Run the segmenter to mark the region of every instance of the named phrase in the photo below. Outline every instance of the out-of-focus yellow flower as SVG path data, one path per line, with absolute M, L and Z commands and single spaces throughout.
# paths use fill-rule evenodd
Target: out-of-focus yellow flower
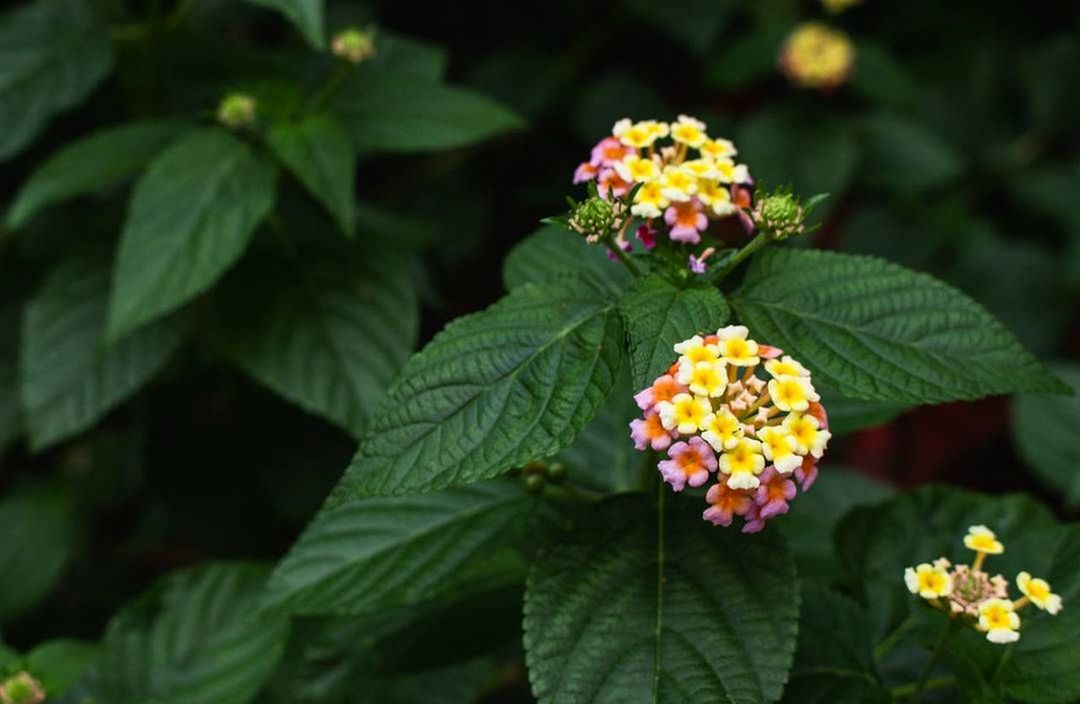
M 832 14 L 837 14 L 853 6 L 860 4 L 863 0 L 822 0 L 822 4 L 825 9 Z
M 780 70 L 796 85 L 824 90 L 835 88 L 846 81 L 854 65 L 855 49 L 847 34 L 819 22 L 809 22 L 798 26 L 787 39 L 781 49 L 778 59 Z

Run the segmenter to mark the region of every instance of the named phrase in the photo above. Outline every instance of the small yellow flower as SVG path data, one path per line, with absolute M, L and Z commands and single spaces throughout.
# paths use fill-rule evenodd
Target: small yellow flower
M 729 215 L 735 211 L 735 207 L 731 201 L 731 197 L 729 189 L 713 180 L 699 179 L 696 197 L 717 216 L 724 216 Z
M 743 426 L 727 407 L 723 407 L 718 411 L 706 417 L 702 423 L 703 431 L 701 437 L 712 446 L 715 451 L 720 452 L 733 449 L 738 445 L 744 434 Z
M 1018 574 L 1016 581 L 1017 586 L 1027 599 L 1038 608 L 1055 616 L 1062 608 L 1062 600 L 1060 596 L 1051 592 L 1050 585 L 1043 579 L 1031 577 L 1030 573 L 1023 571 Z
M 672 166 L 668 166 L 663 169 L 662 175 L 659 181 L 662 194 L 671 201 L 680 202 L 688 201 L 697 190 L 697 179 L 680 168 Z
M 778 62 L 782 71 L 797 85 L 825 90 L 833 88 L 843 83 L 851 72 L 855 57 L 855 49 L 846 34 L 818 22 L 808 22 L 797 27 L 787 39 L 781 50 Z
M 993 598 L 980 603 L 978 610 L 979 615 L 977 629 L 985 633 L 988 641 L 1001 644 L 1017 641 L 1019 637 L 1020 619 L 1014 611 L 1012 602 L 1006 599 Z
M 925 599 L 930 600 L 946 596 L 952 593 L 953 587 L 953 579 L 943 566 L 926 563 L 921 563 L 914 568 L 908 567 L 905 571 L 904 578 L 909 591 L 920 596 Z
M 662 127 L 655 121 L 644 121 L 633 124 L 627 117 L 615 123 L 613 127 L 613 135 L 619 139 L 622 144 L 635 148 L 644 148 L 650 146 L 659 138 L 666 135 L 666 125 Z
M 772 377 L 777 378 L 784 376 L 810 377 L 810 373 L 804 366 L 789 355 L 785 355 L 780 359 L 771 359 L 766 361 L 764 366 L 766 370 Z
M 637 191 L 634 197 L 634 202 L 630 209 L 632 214 L 642 218 L 648 219 L 661 217 L 663 210 L 670 205 L 670 200 L 664 195 L 663 188 L 659 180 L 644 183 Z
M 758 354 L 758 342 L 748 338 L 748 328 L 744 326 L 733 325 L 717 330 L 718 346 L 720 354 L 726 363 L 736 366 L 746 367 L 757 365 L 760 361 Z
M 737 164 L 730 159 L 726 158 L 715 159 L 714 164 L 718 173 L 718 179 L 721 183 L 732 184 L 745 184 L 749 183 L 750 179 L 748 168 L 745 164 Z
M 708 398 L 696 397 L 686 393 L 679 393 L 669 402 L 665 401 L 656 405 L 664 428 L 670 430 L 676 430 L 680 433 L 686 435 L 695 433 L 703 426 L 704 420 L 713 411 Z
M 802 458 L 797 452 L 797 441 L 784 426 L 767 426 L 758 431 L 757 436 L 762 442 L 763 453 L 766 459 L 770 460 L 780 474 L 789 474 L 802 464 Z
M 657 162 L 652 159 L 641 157 L 635 154 L 630 154 L 620 162 L 616 162 L 614 167 L 620 178 L 625 181 L 643 183 L 657 179 L 660 175 L 660 169 Z
M 707 344 L 700 335 L 695 335 L 690 338 L 674 345 L 672 350 L 681 356 L 679 361 L 680 365 L 684 362 L 695 364 L 699 362 L 717 362 L 720 358 L 720 353 L 718 347 L 714 344 Z
M 735 447 L 721 455 L 719 461 L 719 469 L 723 474 L 728 475 L 727 486 L 731 489 L 754 489 L 761 485 L 757 475 L 761 474 L 765 466 L 765 461 L 761 442 L 744 437 L 739 440 Z
M 990 554 L 1000 554 L 1004 552 L 1004 547 L 1002 543 L 996 539 L 996 534 L 984 525 L 975 525 L 968 528 L 968 533 L 964 538 L 964 545 L 968 548 L 979 553 Z
M 724 395 L 727 382 L 724 363 L 715 361 L 701 361 L 693 363 L 681 364 L 676 379 L 679 383 L 689 388 L 692 393 L 699 396 L 716 398 Z
M 670 124 L 670 134 L 673 141 L 685 144 L 693 148 L 698 148 L 707 140 L 707 136 L 705 132 L 706 127 L 704 123 L 694 118 L 684 115 L 679 115 L 676 121 Z
M 769 381 L 768 386 L 769 393 L 777 408 L 783 411 L 805 412 L 809 407 L 809 403 L 820 400 L 808 377 L 784 376 Z
M 684 162 L 680 167 L 694 178 L 699 179 L 715 180 L 719 178 L 719 172 L 714 163 L 705 159 L 697 159 Z
M 783 422 L 783 426 L 787 428 L 796 442 L 798 454 L 804 456 L 808 454 L 816 458 L 821 458 L 831 437 L 831 432 L 820 428 L 820 421 L 815 417 L 809 414 L 791 413 Z
M 712 160 L 724 159 L 732 157 L 736 155 L 737 151 L 734 145 L 731 141 L 724 139 L 708 139 L 698 148 L 704 158 Z

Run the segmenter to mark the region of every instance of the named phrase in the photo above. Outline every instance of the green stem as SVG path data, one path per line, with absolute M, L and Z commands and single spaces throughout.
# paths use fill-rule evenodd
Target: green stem
M 641 271 L 628 255 L 616 244 L 611 237 L 605 238 L 604 243 L 613 254 L 629 271 L 635 277 L 641 277 Z
M 560 485 L 554 485 L 553 489 L 564 493 L 566 497 L 571 499 L 588 502 L 595 502 L 605 498 L 605 494 L 589 489 L 568 483 Z
M 658 701 L 661 672 L 661 639 L 663 624 L 664 569 L 665 556 L 664 541 L 664 524 L 665 486 L 664 482 L 657 482 L 658 521 L 657 530 L 657 588 L 655 639 L 654 670 L 653 694 L 652 701 Z
M 957 632 L 961 626 L 960 622 L 956 619 L 951 620 L 939 639 L 931 656 L 924 667 L 910 699 L 908 704 L 917 704 L 921 699 L 922 694 L 926 689 L 930 679 L 931 672 L 942 656 L 948 643 Z
M 308 106 L 310 110 L 315 110 L 321 107 L 330 99 L 334 96 L 349 73 L 353 65 L 349 61 L 340 60 L 330 74 L 308 102 Z
M 1008 643 L 1005 647 L 998 664 L 990 680 L 990 684 L 992 685 L 996 684 L 1005 666 L 1013 654 L 1015 643 Z
M 951 687 L 956 684 L 956 678 L 953 676 L 945 676 L 931 679 L 924 684 L 923 691 L 929 691 Z M 898 700 L 904 697 L 911 695 L 916 689 L 918 684 L 914 682 L 898 686 L 891 689 L 891 693 L 894 700 Z
M 873 655 L 875 660 L 880 660 L 899 643 L 914 624 L 914 616 L 910 616 L 903 621 L 891 632 L 886 637 L 875 649 Z
M 713 273 L 711 279 L 714 284 L 720 282 L 728 275 L 744 260 L 767 244 L 771 240 L 766 233 L 761 232 L 753 239 L 732 257 L 726 261 L 724 265 Z

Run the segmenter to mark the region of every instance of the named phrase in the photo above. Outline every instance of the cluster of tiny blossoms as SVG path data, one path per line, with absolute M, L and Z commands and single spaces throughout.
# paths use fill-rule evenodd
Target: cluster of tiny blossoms
M 673 346 L 679 357 L 667 372 L 634 397 L 644 416 L 631 422 L 631 435 L 638 450 L 666 451 L 668 457 L 658 463 L 658 471 L 674 491 L 705 485 L 714 473 L 719 480 L 707 491 L 704 519 L 721 526 L 730 526 L 735 515 L 744 518 L 743 532 L 759 532 L 770 518 L 788 512 L 788 502 L 796 496 L 795 476 L 805 492 L 816 480 L 818 463 L 830 438 L 827 416 L 812 383 L 809 370 L 781 350 L 749 340 L 747 327 L 732 325 L 706 336 L 696 335 Z M 763 366 L 769 381 L 756 375 L 759 365 Z
M 1008 582 L 1001 574 L 991 576 L 982 569 L 986 556 L 1004 553 L 1004 547 L 993 531 L 982 525 L 970 526 L 963 545 L 977 554 L 971 565 L 953 565 L 946 558 L 906 568 L 904 578 L 908 589 L 935 607 L 946 611 L 951 617 L 964 619 L 986 635 L 987 640 L 994 643 L 1010 643 L 1019 639 L 1020 619 L 1017 612 L 1029 604 L 1054 616 L 1062 609 L 1062 600 L 1044 579 L 1034 578 L 1026 571 L 1021 571 L 1014 580 L 1023 597 L 1014 601 L 1008 598 Z
M 46 695 L 41 683 L 25 671 L 0 682 L 0 704 L 39 704 L 45 701 Z
M 711 221 L 739 214 L 748 231 L 754 227 L 744 209 L 750 208 L 752 179 L 746 165 L 735 162 L 737 151 L 732 141 L 708 136 L 704 123 L 692 117 L 681 115 L 672 123 L 649 120 L 633 122 L 628 118 L 616 121 L 611 135 L 602 139 L 592 150 L 590 159 L 579 165 L 574 174 L 574 183 L 593 182 L 600 198 L 614 202 L 632 194 L 629 210 L 637 223 L 636 238 L 647 251 L 657 246 L 657 237 L 665 232 L 670 241 L 694 245 L 699 244 Z M 625 234 L 631 218 L 619 221 L 614 243 L 624 251 L 633 249 Z M 700 273 L 710 252 L 691 258 L 690 267 Z
M 778 57 L 778 67 L 794 85 L 826 91 L 834 89 L 845 82 L 853 70 L 855 59 L 855 50 L 851 41 L 845 33 L 819 22 L 807 22 L 797 27 L 784 42 Z

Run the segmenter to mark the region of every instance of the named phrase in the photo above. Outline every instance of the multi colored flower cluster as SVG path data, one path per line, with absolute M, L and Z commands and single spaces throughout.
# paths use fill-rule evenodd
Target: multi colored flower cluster
M 778 57 L 778 64 L 781 71 L 796 85 L 826 91 L 836 88 L 847 80 L 854 66 L 855 56 L 854 46 L 846 34 L 819 22 L 807 22 L 796 27 L 783 44 Z
M 753 183 L 747 166 L 736 162 L 737 151 L 732 141 L 708 136 L 704 122 L 682 114 L 673 122 L 620 120 L 614 124 L 611 136 L 605 137 L 593 149 L 589 160 L 579 165 L 574 175 L 574 183 L 594 182 L 599 198 L 614 202 L 629 196 L 629 212 L 637 221 L 636 238 L 647 251 L 656 248 L 658 236 L 664 232 L 672 242 L 698 245 L 712 221 L 738 214 L 749 232 L 754 227 L 744 209 L 750 208 L 752 196 L 749 188 Z M 624 251 L 631 251 L 632 247 L 625 234 L 631 218 L 624 218 L 615 234 L 615 244 Z M 709 254 L 701 253 L 692 257 L 691 268 L 702 269 Z M 583 234 L 597 236 L 596 232 L 579 231 Z
M 717 525 L 730 526 L 735 516 L 744 518 L 743 532 L 759 532 L 769 518 L 786 513 L 797 492 L 793 475 L 805 492 L 817 478 L 817 466 L 831 436 L 826 415 L 807 368 L 778 348 L 761 344 L 748 337 L 748 328 L 732 324 L 706 336 L 696 335 L 673 346 L 679 357 L 669 370 L 634 397 L 644 416 L 631 422 L 631 435 L 638 450 L 666 451 L 667 458 L 657 463 L 661 476 L 676 491 L 705 485 L 713 475 L 719 480 L 708 489 L 703 518 Z M 768 379 L 756 375 L 762 366 Z
M 46 697 L 45 692 L 41 684 L 27 672 L 21 672 L 0 683 L 0 704 L 39 704 L 45 701 Z
M 1009 643 L 1019 639 L 1021 622 L 1017 612 L 1028 604 L 1055 616 L 1062 609 L 1062 601 L 1059 595 L 1053 593 L 1045 580 L 1033 577 L 1024 570 L 1016 576 L 1016 585 L 1023 596 L 1015 601 L 1008 599 L 1008 582 L 1001 574 L 991 576 L 982 569 L 986 556 L 1004 553 L 1004 547 L 992 530 L 980 524 L 970 527 L 964 539 L 964 546 L 975 552 L 976 556 L 971 565 L 953 565 L 945 558 L 907 568 L 904 574 L 905 583 L 910 591 L 926 600 L 932 605 L 949 613 L 951 618 L 963 618 L 986 635 L 987 640 L 996 643 Z

